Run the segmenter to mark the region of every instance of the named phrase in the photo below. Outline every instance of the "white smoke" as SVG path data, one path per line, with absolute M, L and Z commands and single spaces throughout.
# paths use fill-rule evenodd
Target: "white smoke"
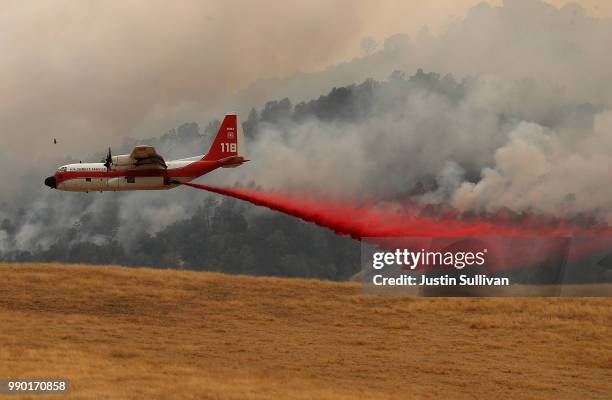
M 504 208 L 519 212 L 528 211 L 558 215 L 585 213 L 599 214 L 612 224 L 612 188 L 608 183 L 612 177 L 612 158 L 608 150 L 612 144 L 612 114 L 607 111 L 596 116 L 593 132 L 584 132 L 583 138 L 564 138 L 560 134 L 533 123 L 521 123 L 509 135 L 508 143 L 496 151 L 494 166 L 483 168 L 481 180 L 476 183 L 464 182 L 451 198 L 451 203 L 460 209 L 483 209 L 487 211 L 494 211 Z
M 449 204 L 459 209 L 492 212 L 507 209 L 517 212 L 530 212 L 565 217 L 588 214 L 612 223 L 612 190 L 608 184 L 611 177 L 612 113 L 585 106 L 558 95 L 549 85 L 521 80 L 511 81 L 491 77 L 470 82 L 465 97 L 455 103 L 447 97 L 430 91 L 413 90 L 405 99 L 389 98 L 389 90 L 376 91 L 376 104 L 395 104 L 393 112 L 374 116 L 358 122 L 323 122 L 313 119 L 298 123 L 285 121 L 277 125 L 262 125 L 259 138 L 251 144 L 252 164 L 218 178 L 218 185 L 234 181 L 245 186 L 251 181 L 267 188 L 293 189 L 335 195 L 347 194 L 382 197 L 401 194 L 423 181 L 435 182 L 433 190 L 419 197 L 422 202 Z

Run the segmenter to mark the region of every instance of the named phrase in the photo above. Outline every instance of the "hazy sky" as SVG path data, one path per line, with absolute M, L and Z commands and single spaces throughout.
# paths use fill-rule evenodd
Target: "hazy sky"
M 420 29 L 422 25 L 427 25 L 433 33 L 437 33 L 451 22 L 458 19 L 463 18 L 469 8 L 482 2 L 486 2 L 493 6 L 499 6 L 503 4 L 504 0 L 385 0 L 378 3 L 364 25 L 363 33 L 372 35 L 377 38 L 383 38 L 398 32 L 413 34 Z M 605 0 L 544 0 L 548 3 L 560 7 L 572 3 L 579 4 L 588 15 L 603 18 L 612 16 L 612 2 Z M 507 4 L 513 2 L 518 3 L 525 0 L 506 0 Z

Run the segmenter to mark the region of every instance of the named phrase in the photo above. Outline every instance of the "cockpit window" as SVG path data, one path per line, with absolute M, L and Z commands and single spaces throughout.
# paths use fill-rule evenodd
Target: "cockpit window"
M 68 167 L 63 166 L 65 167 L 60 167 L 58 170 L 58 172 L 66 172 L 67 168 Z

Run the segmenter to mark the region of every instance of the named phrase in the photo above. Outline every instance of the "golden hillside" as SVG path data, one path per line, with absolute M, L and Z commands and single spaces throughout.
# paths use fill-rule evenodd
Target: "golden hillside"
M 72 398 L 325 399 L 385 398 L 394 399 L 465 398 L 530 398 L 573 399 L 610 398 L 612 391 L 612 298 L 514 298 L 502 299 L 386 298 L 361 296 L 359 284 L 247 277 L 182 271 L 43 264 L 0 264 L 0 377 L 66 377 L 72 381 Z

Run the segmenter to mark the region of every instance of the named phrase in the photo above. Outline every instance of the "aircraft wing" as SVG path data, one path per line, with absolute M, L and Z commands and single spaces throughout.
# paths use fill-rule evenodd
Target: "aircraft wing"
M 162 168 L 166 169 L 167 167 L 163 157 L 158 154 L 153 146 L 139 145 L 134 148 L 129 156 L 135 161 L 135 166 L 140 169 L 158 169 Z

